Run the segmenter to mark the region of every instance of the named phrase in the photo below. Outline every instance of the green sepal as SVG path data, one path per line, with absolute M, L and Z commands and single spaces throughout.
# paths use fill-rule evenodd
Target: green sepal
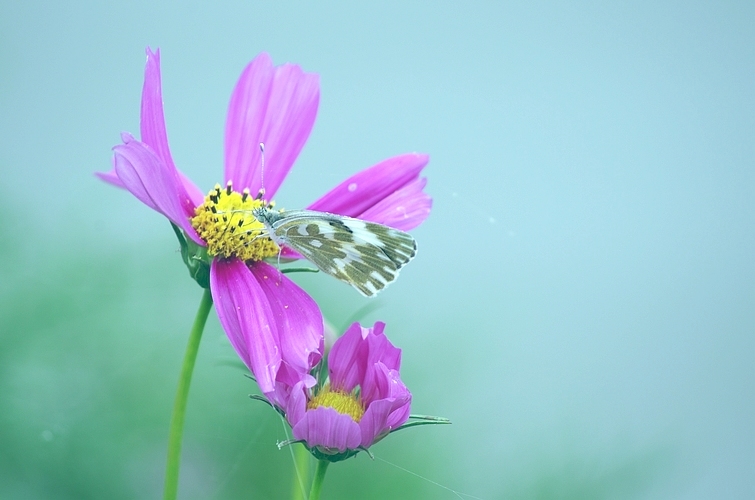
M 432 416 L 422 415 L 410 415 L 409 420 L 400 426 L 392 430 L 390 433 L 396 432 L 408 428 L 423 425 L 451 424 L 450 419 L 443 417 Z
M 345 460 L 359 453 L 363 449 L 347 450 L 342 453 L 328 453 L 322 450 L 321 451 L 321 447 L 316 447 L 309 449 L 309 450 L 312 455 L 319 460 L 325 460 L 331 462 L 337 462 Z
M 287 446 L 298 443 L 302 444 L 316 459 L 332 462 L 337 462 L 345 460 L 354 456 L 361 451 L 365 451 L 371 458 L 373 457 L 369 450 L 362 448 L 347 450 L 344 452 L 339 452 L 335 450 L 330 451 L 321 447 L 308 448 L 304 440 L 287 440 L 282 442 L 278 443 L 278 448 L 281 449 L 285 446 Z
M 183 231 L 171 221 L 171 225 L 179 241 L 182 258 L 189 271 L 190 276 L 203 288 L 210 289 L 210 269 L 211 257 L 208 255 L 206 247 L 197 244 L 190 238 L 186 237 Z

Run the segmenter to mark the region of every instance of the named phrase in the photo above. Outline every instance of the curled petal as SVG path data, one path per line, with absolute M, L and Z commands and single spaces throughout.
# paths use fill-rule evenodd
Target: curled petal
M 204 202 L 203 195 L 193 182 L 179 170 L 178 173 L 179 177 L 183 184 L 188 196 L 191 200 L 193 205 L 198 206 Z M 115 168 L 114 168 L 107 172 L 95 172 L 95 175 L 105 182 L 120 188 L 126 189 L 126 187 L 118 177 Z M 157 211 L 156 207 L 149 205 L 149 206 Z
M 351 449 L 356 449 L 362 440 L 362 432 L 359 425 L 348 415 L 342 414 L 329 407 L 319 407 L 307 412 L 292 429 L 292 433 L 295 439 L 305 441 L 308 447 L 320 446 L 341 452 Z
M 400 370 L 401 354 L 401 350 L 393 345 L 384 333 L 385 327 L 385 322 L 376 322 L 372 328 L 367 329 L 367 334 L 363 333 L 363 336 L 368 346 L 367 365 L 370 366 L 380 362 L 386 365 L 389 369 L 396 370 Z
M 264 186 L 267 200 L 272 198 L 290 169 L 305 143 L 313 127 L 319 103 L 319 75 L 303 72 L 299 66 L 290 64 L 274 67 L 269 54 L 261 53 L 244 70 L 232 94 L 227 117 L 225 135 L 225 177 L 240 191 L 248 187 L 253 194 Z M 260 142 L 265 144 L 264 180 L 261 162 Z
M 104 181 L 108 183 L 117 187 L 124 188 L 125 190 L 125 187 L 118 177 L 115 172 L 115 168 L 107 172 L 95 172 L 95 175 Z
M 432 205 L 432 200 L 428 194 L 423 191 L 427 181 L 425 177 L 414 181 L 380 201 L 358 216 L 361 219 L 382 224 L 405 231 L 413 229 L 420 225 L 429 215 Z
M 365 413 L 360 422 L 360 427 L 362 431 L 362 446 L 368 446 L 373 443 L 375 439 L 380 439 L 391 431 L 406 422 L 409 418 L 411 406 L 411 394 L 401 380 L 397 371 L 388 369 L 384 364 L 378 363 L 374 368 L 377 373 L 375 378 L 377 391 L 382 393 L 382 398 L 369 402 Z
M 116 162 L 115 155 L 111 160 L 112 166 L 111 170 L 107 172 L 95 172 L 95 175 L 104 181 L 110 184 L 123 189 L 127 189 L 123 182 L 119 178 L 115 168 Z M 121 132 L 121 139 L 124 145 L 136 140 L 129 132 Z M 159 211 L 152 203 L 140 198 L 140 200 L 154 210 Z
M 361 386 L 362 398 L 367 404 L 373 399 L 385 397 L 388 393 L 380 392 L 376 393 L 373 389 L 374 367 L 379 363 L 384 365 L 391 370 L 396 370 L 400 369 L 401 350 L 393 346 L 384 334 L 385 323 L 377 321 L 372 328 L 366 328 L 357 323 L 352 324 L 342 337 L 337 340 L 331 351 L 328 362 L 331 384 L 339 389 L 349 392 L 357 385 Z
M 375 400 L 390 397 L 395 388 L 393 384 L 398 383 L 402 385 L 398 373 L 400 362 L 401 351 L 390 344 L 385 336 L 369 338 L 369 343 L 365 373 L 360 385 L 363 402 L 368 405 Z M 389 372 L 385 374 L 383 368 Z
M 275 379 L 282 360 L 277 337 L 276 325 L 273 311 L 259 281 L 239 258 L 226 260 L 216 258 L 212 263 L 210 275 L 211 290 L 220 322 L 236 352 L 253 373 L 263 393 L 268 393 L 274 391 Z
M 290 393 L 293 387 L 300 383 L 304 384 L 304 387 L 309 388 L 315 386 L 317 382 L 316 378 L 310 374 L 304 372 L 286 363 L 284 359 L 276 376 L 276 382 L 274 392 L 265 394 L 268 399 L 279 407 L 284 408 L 288 399 Z
M 391 397 L 393 401 L 391 412 L 386 423 L 388 428 L 392 430 L 397 428 L 405 423 L 409 419 L 411 408 L 411 402 L 412 396 L 410 392 L 403 383 L 402 381 L 398 380 L 399 383 L 396 386 L 396 391 L 395 395 Z
M 275 389 L 272 392 L 264 393 L 268 400 L 277 408 L 285 412 L 288 419 L 292 426 L 305 413 L 307 400 L 305 390 L 312 388 L 318 383 L 315 377 L 309 374 L 303 374 L 300 372 L 296 372 L 284 363 L 282 363 L 276 377 Z M 292 419 L 297 415 L 299 416 L 296 420 Z
M 424 154 L 412 153 L 393 157 L 360 172 L 346 180 L 309 206 L 308 209 L 357 217 L 387 197 L 418 179 L 420 171 L 425 167 L 429 160 L 429 156 Z
M 95 175 L 105 182 L 106 182 L 117 187 L 125 189 L 125 187 L 118 177 L 115 168 L 115 158 L 111 159 L 113 166 L 111 170 L 107 172 L 95 172 Z M 156 207 L 149 207 L 154 209 Z
M 194 205 L 193 201 L 186 191 L 179 175 L 175 168 L 171 168 L 164 163 L 150 147 L 141 142 L 132 139 L 113 148 L 114 152 L 115 173 L 124 187 L 145 204 L 164 215 L 181 228 L 198 244 L 205 245 L 192 227 L 189 220 L 194 214 Z M 128 135 L 123 137 L 128 140 Z
M 359 423 L 361 438 L 360 445 L 366 448 L 373 444 L 376 440 L 389 432 L 387 428 L 386 423 L 392 407 L 392 402 L 387 400 L 374 401 L 369 407 L 368 407 Z
M 306 384 L 304 380 L 295 385 L 285 394 L 285 398 L 277 398 L 273 403 L 284 409 L 289 424 L 293 427 L 303 418 L 306 412 L 307 399 Z
M 341 337 L 337 339 L 330 352 L 328 360 L 329 377 L 332 385 L 337 389 L 348 392 L 361 383 L 364 377 L 366 362 L 366 354 L 362 348 L 364 344 L 363 332 L 369 331 L 357 323 L 353 323 Z
M 362 398 L 363 403 L 368 406 L 375 401 L 386 399 L 396 402 L 394 408 L 409 402 L 411 398 L 411 394 L 401 380 L 398 370 L 391 370 L 381 363 L 378 363 L 370 367 L 368 371 L 372 372 L 370 377 L 370 381 L 365 383 L 363 387 Z

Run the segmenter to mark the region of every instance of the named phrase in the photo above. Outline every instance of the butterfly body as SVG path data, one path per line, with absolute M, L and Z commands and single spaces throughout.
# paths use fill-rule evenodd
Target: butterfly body
M 324 212 L 306 210 L 276 211 L 266 206 L 253 210 L 254 217 L 265 226 L 271 239 L 280 246 L 286 246 L 296 251 L 322 271 L 352 286 L 365 296 L 373 296 L 397 278 L 400 269 L 416 255 L 417 245 L 413 237 L 407 233 L 384 225 Z

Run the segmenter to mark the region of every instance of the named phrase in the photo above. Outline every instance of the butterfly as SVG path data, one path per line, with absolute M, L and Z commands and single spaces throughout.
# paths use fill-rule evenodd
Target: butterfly
M 354 218 L 317 211 L 304 210 L 279 211 L 263 206 L 251 211 L 256 219 L 266 227 L 269 237 L 279 246 L 286 246 L 296 251 L 322 271 L 352 286 L 364 296 L 372 297 L 397 278 L 400 269 L 416 255 L 417 245 L 413 237 L 407 233 L 387 226 Z

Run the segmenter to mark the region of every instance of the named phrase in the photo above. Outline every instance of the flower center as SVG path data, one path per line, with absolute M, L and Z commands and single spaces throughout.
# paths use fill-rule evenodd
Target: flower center
M 361 419 L 365 411 L 360 401 L 352 394 L 347 393 L 343 391 L 335 391 L 331 390 L 329 385 L 326 385 L 321 391 L 308 402 L 307 409 L 310 410 L 320 407 L 329 407 L 335 409 L 338 413 L 349 415 L 357 424 Z
M 205 198 L 204 203 L 196 208 L 195 215 L 191 220 L 192 226 L 207 244 L 208 254 L 212 256 L 236 257 L 245 261 L 257 261 L 279 254 L 279 248 L 268 236 L 264 225 L 253 216 L 252 211 L 257 208 L 265 206 L 273 206 L 260 198 L 251 198 L 248 188 L 241 193 L 233 190 L 230 180 L 224 190 L 218 184 Z

